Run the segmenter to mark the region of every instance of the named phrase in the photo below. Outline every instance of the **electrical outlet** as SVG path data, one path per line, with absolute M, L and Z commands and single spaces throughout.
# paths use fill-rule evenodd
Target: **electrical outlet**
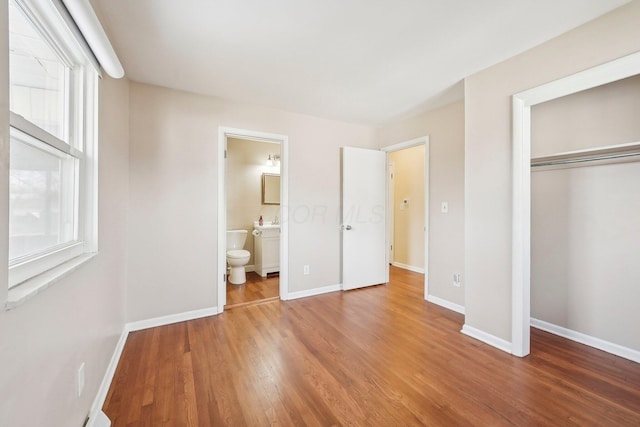
M 461 274 L 457 273 L 454 273 L 453 276 L 453 286 L 458 287 L 462 286 L 461 285 Z
M 309 275 L 310 273 L 310 269 L 309 265 L 304 265 L 303 268 L 303 274 L 305 275 Z
M 77 371 L 77 397 L 81 397 L 85 384 L 85 363 L 83 362 L 80 366 Z

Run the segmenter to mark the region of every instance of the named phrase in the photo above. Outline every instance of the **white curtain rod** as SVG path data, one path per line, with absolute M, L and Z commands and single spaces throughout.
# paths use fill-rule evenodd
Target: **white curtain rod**
M 124 70 L 105 32 L 92 7 L 88 0 L 62 0 L 66 8 L 78 27 L 97 60 L 107 74 L 113 78 L 118 79 L 124 77 Z

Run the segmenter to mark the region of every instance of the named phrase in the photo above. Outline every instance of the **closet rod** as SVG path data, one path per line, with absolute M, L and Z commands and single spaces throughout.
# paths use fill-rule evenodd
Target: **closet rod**
M 542 156 L 531 158 L 531 167 L 537 167 L 578 164 L 581 163 L 623 159 L 638 156 L 640 156 L 640 142 L 634 142 L 630 143 L 620 144 L 560 153 L 546 156 Z M 634 161 L 634 159 L 630 159 L 629 161 Z
M 636 156 L 640 156 L 640 152 L 625 152 L 627 153 L 622 153 L 590 157 L 578 158 L 561 159 L 544 161 L 544 160 L 537 161 L 532 159 L 531 167 L 554 166 L 555 165 L 571 164 L 587 162 L 600 161 L 611 160 L 615 159 L 632 157 Z

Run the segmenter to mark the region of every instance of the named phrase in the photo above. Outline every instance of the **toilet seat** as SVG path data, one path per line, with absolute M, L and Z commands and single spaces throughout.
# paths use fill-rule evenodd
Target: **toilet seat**
M 241 258 L 250 257 L 250 252 L 246 250 L 231 250 L 226 252 L 226 254 L 228 258 L 240 259 Z

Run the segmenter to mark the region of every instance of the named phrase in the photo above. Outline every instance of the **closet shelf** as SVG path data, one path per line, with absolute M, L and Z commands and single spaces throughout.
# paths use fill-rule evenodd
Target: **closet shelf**
M 583 163 L 592 162 L 598 162 L 598 164 L 603 164 L 634 161 L 640 160 L 640 142 L 635 142 L 624 144 L 567 152 L 550 155 L 531 158 L 531 167 L 560 166 L 570 167 L 573 166 L 579 166 Z

